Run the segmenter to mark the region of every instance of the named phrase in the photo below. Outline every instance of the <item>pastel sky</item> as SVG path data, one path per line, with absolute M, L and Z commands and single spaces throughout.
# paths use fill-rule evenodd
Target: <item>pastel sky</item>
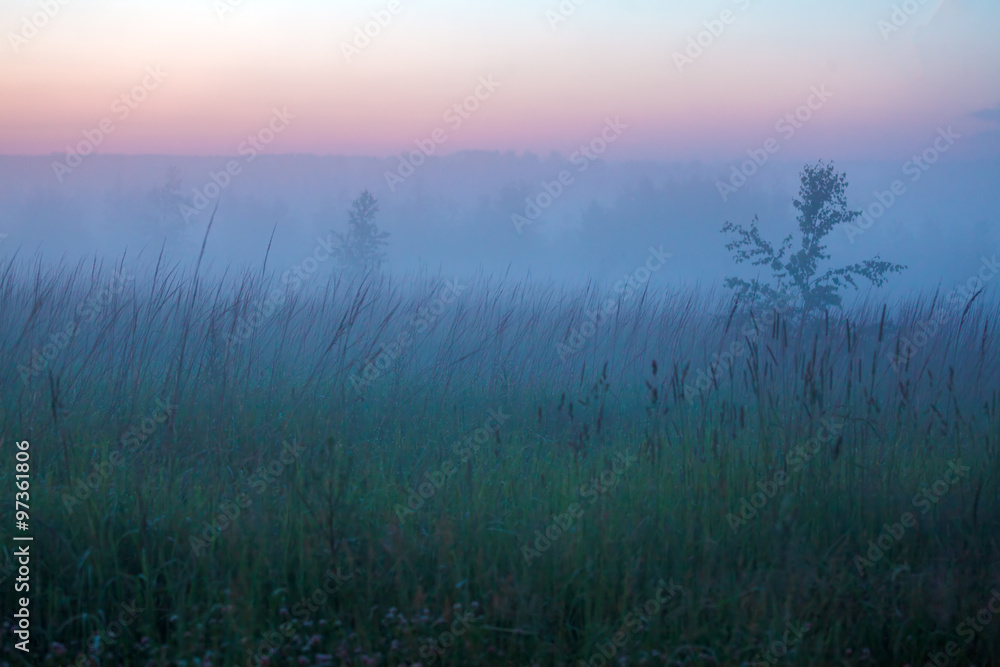
M 268 148 L 268 152 L 388 156 L 409 150 L 441 127 L 447 140 L 437 148 L 442 153 L 473 149 L 568 153 L 599 135 L 607 117 L 618 117 L 628 126 L 614 146 L 614 158 L 729 159 L 776 137 L 788 157 L 821 153 L 833 159 L 883 159 L 910 154 L 932 140 L 938 127 L 950 125 L 972 134 L 996 130 L 1000 113 L 1000 4 L 994 0 L 708 0 L 394 0 L 320 2 L 307 0 L 3 0 L 0 11 L 0 154 L 60 154 L 106 122 L 99 153 L 233 155 L 248 136 L 267 126 L 276 107 L 295 117 Z M 789 138 L 775 124 L 824 86 L 831 94 Z M 380 11 L 385 23 L 367 45 L 355 37 Z M 477 91 L 483 100 L 470 100 L 466 117 L 445 114 Z M 146 81 L 142 102 L 130 97 L 127 118 L 122 99 Z M 478 82 L 490 78 L 500 85 L 490 92 Z M 898 10 L 893 24 L 894 5 L 913 8 L 912 16 Z M 686 51 L 700 33 L 704 48 Z M 158 82 L 146 73 L 157 68 L 166 75 Z

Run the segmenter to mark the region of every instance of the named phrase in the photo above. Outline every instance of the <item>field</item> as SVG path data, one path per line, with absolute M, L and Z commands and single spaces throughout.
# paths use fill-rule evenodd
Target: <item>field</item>
M 949 291 L 897 303 L 865 302 L 804 323 L 792 312 L 735 309 L 723 292 L 570 287 L 491 276 L 319 276 L 283 283 L 282 266 L 217 272 L 150 259 L 47 267 L 39 260 L 8 257 L 0 267 L 0 452 L 3 625 L 0 663 L 23 664 L 13 631 L 15 442 L 30 452 L 31 626 L 43 664 L 160 665 L 925 665 L 1000 664 L 1000 417 L 1000 302 L 989 292 Z

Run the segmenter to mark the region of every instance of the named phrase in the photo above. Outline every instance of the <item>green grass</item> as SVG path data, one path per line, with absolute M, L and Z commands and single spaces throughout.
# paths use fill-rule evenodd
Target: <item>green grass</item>
M 1000 590 L 1000 409 L 997 300 L 935 297 L 883 307 L 858 307 L 806 326 L 776 315 L 731 313 L 723 297 L 653 290 L 627 299 L 564 361 L 557 351 L 603 294 L 475 276 L 455 301 L 434 303 L 444 281 L 422 273 L 398 279 L 335 277 L 297 293 L 286 290 L 278 307 L 231 346 L 240 323 L 281 281 L 252 271 L 212 279 L 159 263 L 115 288 L 111 268 L 97 263 L 53 270 L 11 259 L 0 270 L 1 486 L 13 506 L 14 441 L 30 441 L 31 480 L 33 663 L 66 664 L 99 645 L 101 664 L 247 665 L 252 650 L 280 643 L 268 664 L 579 665 L 621 632 L 614 664 L 752 665 L 791 625 L 799 630 L 775 664 L 922 665 L 954 640 L 962 651 L 946 664 L 1000 662 L 998 619 L 965 641 L 961 624 Z M 349 379 L 406 331 L 411 335 L 386 371 L 356 390 Z M 861 573 L 855 559 L 908 511 L 916 521 Z M 913 497 L 945 476 L 955 458 L 971 468 L 923 514 Z M 788 477 L 744 524 L 738 520 L 741 504 L 780 473 Z M 932 317 L 942 323 L 896 370 L 890 357 Z M 70 321 L 79 325 L 37 373 L 22 371 Z M 3 511 L 0 568 L 11 563 L 13 516 Z M 26 663 L 8 629 L 3 634 L 0 661 Z M 13 574 L 0 585 L 5 623 L 13 620 Z M 560 522 L 566 526 L 536 555 L 538 533 Z M 225 508 L 232 517 L 214 538 L 204 530 Z M 741 350 L 711 375 L 712 354 Z M 436 659 L 428 659 L 453 628 L 462 632 Z M 663 581 L 676 593 L 653 605 Z M 122 620 L 120 637 L 109 643 L 108 627 Z

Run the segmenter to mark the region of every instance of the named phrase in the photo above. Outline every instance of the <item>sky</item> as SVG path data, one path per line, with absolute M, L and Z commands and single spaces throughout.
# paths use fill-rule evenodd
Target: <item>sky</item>
M 569 155 L 599 138 L 610 120 L 622 128 L 606 157 L 660 160 L 729 160 L 776 140 L 786 160 L 820 153 L 834 160 L 895 160 L 927 145 L 939 128 L 951 126 L 966 136 L 995 136 L 1000 117 L 1000 4 L 993 0 L 842 0 L 836 3 L 795 0 L 546 0 L 524 1 L 394 0 L 323 2 L 315 0 L 3 0 L 0 13 L 0 155 L 42 155 L 65 152 L 90 138 L 98 154 L 235 155 L 250 137 L 267 140 L 269 153 L 388 157 L 425 147 L 439 155 L 474 149 Z

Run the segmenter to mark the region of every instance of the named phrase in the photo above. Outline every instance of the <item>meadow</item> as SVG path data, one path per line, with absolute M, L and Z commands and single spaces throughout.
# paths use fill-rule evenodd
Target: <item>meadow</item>
M 724 291 L 671 289 L 651 283 L 625 292 L 503 277 L 319 273 L 300 285 L 281 280 L 281 267 L 214 270 L 172 263 L 162 257 L 51 266 L 37 258 L 7 257 L 0 266 L 0 488 L 5 489 L 0 535 L 1 663 L 59 665 L 925 665 L 1000 664 L 1000 523 L 1000 304 L 992 292 L 942 291 L 884 305 L 873 297 L 809 321 L 787 312 L 736 309 Z M 14 442 L 30 442 L 32 658 L 15 649 Z

